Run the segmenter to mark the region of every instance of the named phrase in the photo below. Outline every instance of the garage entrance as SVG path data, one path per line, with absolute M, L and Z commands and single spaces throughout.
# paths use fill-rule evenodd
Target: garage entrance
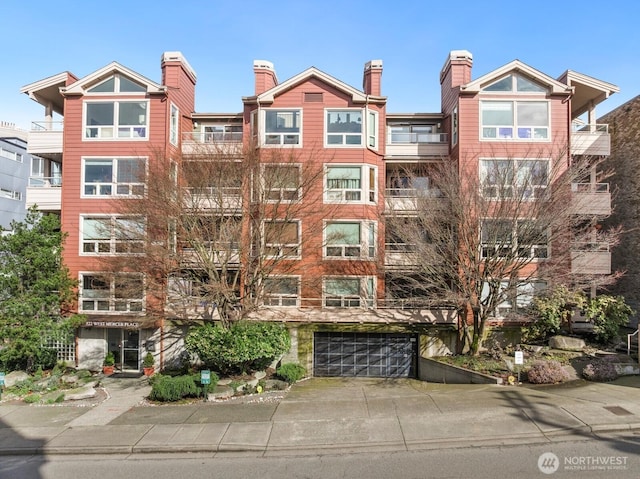
M 321 377 L 331 376 L 352 377 L 374 377 L 415 378 L 417 374 L 417 339 L 415 335 L 407 334 L 377 333 L 356 333 L 316 332 L 314 336 L 314 375 Z

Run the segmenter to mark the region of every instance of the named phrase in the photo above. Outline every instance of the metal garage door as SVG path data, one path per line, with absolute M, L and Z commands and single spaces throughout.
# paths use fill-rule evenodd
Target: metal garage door
M 316 332 L 314 336 L 314 376 L 373 377 L 416 377 L 417 340 L 415 336 L 406 334 Z

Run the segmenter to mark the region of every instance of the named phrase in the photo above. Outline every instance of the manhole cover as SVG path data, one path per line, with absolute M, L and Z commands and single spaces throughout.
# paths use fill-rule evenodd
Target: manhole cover
M 604 409 L 605 409 L 616 415 L 620 416 L 633 415 L 633 413 L 619 406 L 605 406 Z

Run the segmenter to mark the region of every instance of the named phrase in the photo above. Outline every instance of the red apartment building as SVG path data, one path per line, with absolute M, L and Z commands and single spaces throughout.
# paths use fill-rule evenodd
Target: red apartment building
M 557 80 L 517 60 L 472 80 L 472 55 L 466 51 L 452 51 L 440 72 L 442 107 L 438 113 L 387 113 L 381 84 L 382 60 L 365 64 L 362 89 L 355 88 L 313 67 L 280 83 L 271 62 L 254 61 L 255 91 L 242 99 L 242 113 L 195 113 L 196 73 L 179 51 L 162 54 L 160 84 L 114 62 L 80 79 L 67 71 L 25 86 L 22 91 L 45 107 L 45 116 L 30 133 L 28 151 L 45 159 L 48 166 L 39 174 L 45 179 L 61 165 L 63 181 L 41 181 L 27 192 L 27 205 L 37 204 L 42 211 L 59 213 L 67 238 L 63 257 L 73 276 L 79 278 L 78 311 L 88 317 L 67 357 L 81 367 L 99 368 L 107 351 L 117 351 L 121 370 L 140 371 L 142 358 L 150 350 L 160 368 L 181 356 L 186 320 L 198 317 L 195 308 L 179 314 L 167 307 L 162 317 L 147 318 L 146 309 L 154 301 L 145 291 L 145 278 L 132 271 L 104 274 L 101 258 L 140 252 L 118 233 L 131 220 L 118 209 L 123 198 L 145 195 L 145 175 L 159 150 L 179 164 L 211 145 L 232 153 L 241 166 L 248 146 L 264 153 L 284 150 L 296 161 L 286 166 L 317 172 L 317 180 L 308 189 L 317 196 L 314 208 L 287 219 L 289 241 L 277 247 L 287 251 L 286 267 L 276 267 L 272 274 L 280 280 L 272 283 L 261 308 L 250 313 L 252 318 L 287 322 L 292 338 L 291 360 L 299 361 L 316 375 L 420 376 L 420 357 L 456 351 L 456 312 L 413 305 L 389 294 L 385 278 L 387 273 L 403 266 L 402 251 L 388 246 L 384 209 L 406 209 L 409 213 L 418 185 L 403 183 L 401 172 L 440 161 L 473 162 L 475 172 L 486 162 L 495 160 L 497 148 L 506 159 L 524 157 L 536 148 L 551 156 L 559 145 L 571 145 L 564 155 L 568 164 L 575 155 L 609 155 L 609 136 L 605 125 L 595 125 L 595 106 L 617 90 L 615 86 L 569 70 Z M 583 183 L 575 184 L 576 203 L 596 215 L 610 214 L 610 197 L 607 184 L 597 184 L 595 173 Z M 606 246 L 575 257 L 570 268 L 586 274 L 610 274 L 610 254 Z M 239 214 L 245 215 L 246 192 L 237 191 Z M 128 275 L 127 294 L 119 292 L 120 275 Z M 427 176 L 420 177 L 420 189 L 434 189 Z M 108 235 L 98 233 L 97 224 L 110 225 Z M 306 201 L 296 196 L 295 184 L 287 201 Z M 287 187 L 280 189 L 278 199 L 285 198 Z

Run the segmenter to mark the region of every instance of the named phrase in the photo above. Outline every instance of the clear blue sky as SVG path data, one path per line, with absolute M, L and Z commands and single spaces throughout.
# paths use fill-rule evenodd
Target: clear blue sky
M 18 91 L 24 85 L 67 70 L 82 78 L 114 60 L 160 83 L 160 58 L 163 51 L 182 51 L 198 75 L 195 109 L 199 112 L 241 112 L 241 97 L 253 94 L 253 59 L 273 61 L 280 82 L 312 66 L 360 89 L 364 64 L 371 59 L 383 59 L 382 94 L 388 97 L 388 112 L 436 112 L 440 110 L 439 72 L 450 50 L 468 49 L 474 56 L 473 79 L 516 59 L 556 78 L 568 68 L 617 85 L 621 91 L 596 109 L 599 116 L 640 94 L 640 3 L 626 0 L 579 0 L 523 2 L 495 0 L 490 2 L 411 0 L 210 0 L 150 1 L 112 0 L 106 3 L 97 1 L 1 0 L 0 8 L 4 63 L 0 80 L 0 119 L 28 129 L 31 121 L 43 119 L 44 109 Z

